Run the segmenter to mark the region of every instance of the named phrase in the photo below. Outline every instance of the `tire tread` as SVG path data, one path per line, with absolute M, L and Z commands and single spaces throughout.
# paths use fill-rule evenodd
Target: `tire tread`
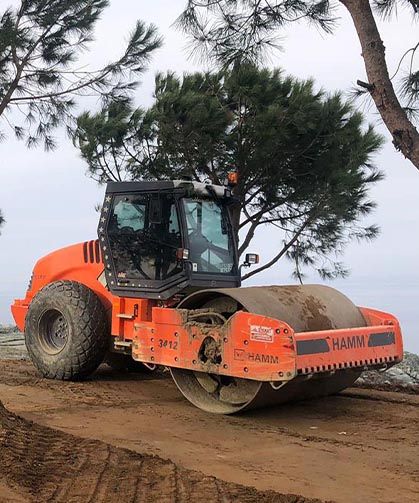
M 25 332 L 25 338 L 28 351 L 32 361 L 44 377 L 61 380 L 83 380 L 93 373 L 102 362 L 109 346 L 110 336 L 109 325 L 104 306 L 96 294 L 90 289 L 84 285 L 75 281 L 61 280 L 49 284 L 39 291 L 31 303 L 27 314 Z M 52 356 L 42 350 L 37 338 L 38 322 L 41 313 L 46 308 L 57 309 L 57 305 L 61 306 L 70 327 L 70 341 L 60 354 Z

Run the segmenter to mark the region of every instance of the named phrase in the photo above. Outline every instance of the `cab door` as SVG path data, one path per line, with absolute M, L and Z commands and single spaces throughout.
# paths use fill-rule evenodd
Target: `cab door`
M 108 282 L 108 286 L 120 294 L 131 296 L 140 294 L 147 297 L 163 298 L 162 293 L 176 283 L 181 282 L 185 279 L 184 263 L 178 259 L 178 251 L 183 245 L 178 204 L 173 193 L 139 193 L 129 194 L 114 194 L 111 199 L 105 219 L 104 225 L 105 232 L 101 243 L 108 248 L 108 253 L 104 253 Z

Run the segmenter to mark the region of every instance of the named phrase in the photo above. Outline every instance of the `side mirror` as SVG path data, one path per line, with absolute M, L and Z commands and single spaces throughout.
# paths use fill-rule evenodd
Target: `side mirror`
M 245 256 L 245 260 L 243 264 L 244 267 L 249 267 L 252 265 L 258 264 L 259 262 L 259 255 L 257 254 L 251 253 L 247 253 Z

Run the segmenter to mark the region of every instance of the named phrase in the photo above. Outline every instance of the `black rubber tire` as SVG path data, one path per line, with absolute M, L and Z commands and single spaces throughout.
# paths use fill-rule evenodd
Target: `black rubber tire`
M 104 363 L 105 363 L 114 370 L 120 372 L 124 372 L 149 373 L 154 372 L 142 363 L 135 360 L 129 355 L 114 352 L 110 352 L 106 355 Z
M 84 285 L 73 281 L 58 281 L 45 286 L 34 298 L 31 303 L 26 317 L 25 330 L 25 341 L 28 352 L 33 363 L 43 376 L 47 378 L 63 380 L 83 380 L 90 376 L 103 361 L 106 353 L 109 348 L 110 338 L 109 324 L 104 306 L 96 294 Z M 57 321 L 64 328 L 65 338 L 58 334 L 64 342 L 57 339 L 57 330 L 51 336 L 51 331 L 55 330 Z

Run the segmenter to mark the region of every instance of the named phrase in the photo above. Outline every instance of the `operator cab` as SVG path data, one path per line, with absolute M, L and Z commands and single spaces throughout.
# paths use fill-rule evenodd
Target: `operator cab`
M 104 259 L 107 285 L 112 293 L 119 296 L 167 299 L 180 292 L 188 293 L 196 289 L 240 286 L 240 275 L 238 265 L 237 248 L 228 208 L 234 201 L 229 187 L 219 186 L 181 180 L 177 181 L 139 182 L 108 182 L 98 232 Z

